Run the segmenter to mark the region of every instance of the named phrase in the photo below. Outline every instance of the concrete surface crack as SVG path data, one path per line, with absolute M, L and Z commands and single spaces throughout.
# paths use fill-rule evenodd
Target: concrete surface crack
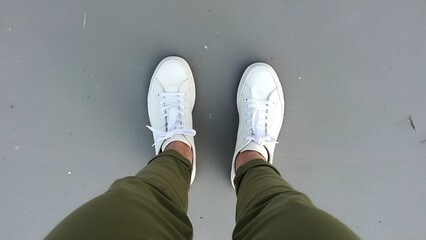
M 408 118 L 410 122 L 410 124 L 413 130 L 416 131 L 416 129 L 413 121 L 411 115 L 409 115 Z

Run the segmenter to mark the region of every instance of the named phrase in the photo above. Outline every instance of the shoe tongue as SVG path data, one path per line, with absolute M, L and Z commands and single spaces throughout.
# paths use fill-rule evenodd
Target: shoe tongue
M 169 111 L 169 115 L 167 123 L 167 131 L 171 131 L 175 128 L 176 122 L 178 119 L 179 111 L 174 108 L 171 108 Z
M 265 159 L 265 160 L 269 161 L 268 154 L 268 153 L 265 147 L 253 141 L 251 141 L 239 152 L 242 152 L 248 150 L 256 151 L 260 153 Z

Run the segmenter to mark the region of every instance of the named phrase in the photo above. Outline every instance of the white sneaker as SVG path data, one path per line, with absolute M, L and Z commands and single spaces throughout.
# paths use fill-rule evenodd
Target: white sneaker
M 151 79 L 148 95 L 148 112 L 151 126 L 146 126 L 153 132 L 155 152 L 157 154 L 163 151 L 168 144 L 174 141 L 179 141 L 184 143 L 191 147 L 193 156 L 191 179 L 191 185 L 194 180 L 196 172 L 196 155 L 194 141 L 194 137 L 197 132 L 193 129 L 192 112 L 195 102 L 196 95 L 194 79 L 190 68 L 188 64 L 184 59 L 175 56 L 171 56 L 162 60 L 158 65 Z
M 234 189 L 235 165 L 236 157 L 241 151 L 252 150 L 259 152 L 272 165 L 275 146 L 282 125 L 284 114 L 284 94 L 278 76 L 272 67 L 264 63 L 256 63 L 249 66 L 245 71 L 239 85 L 237 95 L 237 107 L 239 115 L 239 124 L 235 150 L 232 162 L 231 177 L 231 182 Z

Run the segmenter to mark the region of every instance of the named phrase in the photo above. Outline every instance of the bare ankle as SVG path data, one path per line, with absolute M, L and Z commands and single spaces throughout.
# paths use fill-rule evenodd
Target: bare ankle
M 172 142 L 166 146 L 165 150 L 174 150 L 178 152 L 183 156 L 190 161 L 191 165 L 193 160 L 193 155 L 191 147 L 184 143 L 179 141 L 174 141 Z
M 262 159 L 266 161 L 266 160 L 259 152 L 250 150 L 245 151 L 241 152 L 237 155 L 237 156 L 235 164 L 235 170 L 239 169 L 238 168 L 246 163 L 256 159 Z

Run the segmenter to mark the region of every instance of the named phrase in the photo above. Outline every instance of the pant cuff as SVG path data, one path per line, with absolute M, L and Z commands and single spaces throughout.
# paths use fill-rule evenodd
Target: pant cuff
M 277 174 L 281 176 L 281 175 L 277 169 L 272 165 L 268 162 L 262 159 L 254 159 L 240 166 L 236 172 L 236 175 L 234 179 L 235 188 L 237 193 L 238 191 L 239 186 L 248 170 L 258 167 L 269 167 L 273 169 Z
M 178 160 L 187 166 L 192 170 L 192 165 L 190 161 L 178 152 L 174 150 L 166 150 L 157 155 L 152 159 L 149 161 L 147 165 L 154 161 L 155 159 L 163 157 L 168 156 L 172 157 Z

